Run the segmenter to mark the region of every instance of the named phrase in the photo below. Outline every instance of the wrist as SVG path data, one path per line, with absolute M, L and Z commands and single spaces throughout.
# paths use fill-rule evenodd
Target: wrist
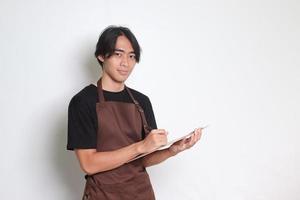
M 170 156 L 171 157 L 172 157 L 178 154 L 176 153 L 178 152 L 176 152 L 170 148 L 167 149 L 167 150 Z
M 139 141 L 141 142 L 137 142 L 136 145 L 136 150 L 137 154 L 141 154 L 145 153 L 144 146 L 144 145 L 143 141 Z

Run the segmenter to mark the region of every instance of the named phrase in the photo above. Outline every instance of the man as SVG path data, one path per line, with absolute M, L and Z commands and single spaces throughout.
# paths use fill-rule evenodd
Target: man
M 201 129 L 196 129 L 190 139 L 185 139 L 178 142 L 166 149 L 152 153 L 144 157 L 128 163 L 127 162 L 137 156 L 144 153 L 150 152 L 167 143 L 167 132 L 163 129 L 157 129 L 156 123 L 151 103 L 148 97 L 141 93 L 125 86 L 125 82 L 134 68 L 135 64 L 139 62 L 140 56 L 140 47 L 135 37 L 129 29 L 125 27 L 109 26 L 102 32 L 97 43 L 95 55 L 102 68 L 103 73 L 96 86 L 92 84 L 86 87 L 73 97 L 69 105 L 68 122 L 68 139 L 67 150 L 74 150 L 79 161 L 81 168 L 86 174 L 86 184 L 83 199 L 132 200 L 153 200 L 155 197 L 149 177 L 145 168 L 159 163 L 176 154 L 193 146 L 201 138 Z

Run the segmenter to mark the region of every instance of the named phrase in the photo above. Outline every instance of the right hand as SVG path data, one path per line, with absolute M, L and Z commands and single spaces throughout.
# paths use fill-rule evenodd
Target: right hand
M 147 153 L 153 151 L 162 146 L 167 144 L 167 136 L 168 132 L 166 130 L 162 129 L 153 129 L 143 141 L 142 144 L 142 148 L 141 148 L 143 153 Z

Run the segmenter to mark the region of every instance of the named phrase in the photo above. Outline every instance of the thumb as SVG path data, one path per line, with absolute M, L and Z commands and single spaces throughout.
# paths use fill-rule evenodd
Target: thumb
M 168 131 L 162 131 L 160 132 L 157 133 L 163 135 L 168 135 Z

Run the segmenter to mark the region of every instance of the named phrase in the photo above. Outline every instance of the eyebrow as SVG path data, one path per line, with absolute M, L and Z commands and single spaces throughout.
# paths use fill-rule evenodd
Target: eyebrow
M 122 49 L 114 49 L 114 51 L 117 51 L 125 53 L 126 52 Z M 132 51 L 128 53 L 132 53 L 135 54 L 135 52 L 134 51 Z

